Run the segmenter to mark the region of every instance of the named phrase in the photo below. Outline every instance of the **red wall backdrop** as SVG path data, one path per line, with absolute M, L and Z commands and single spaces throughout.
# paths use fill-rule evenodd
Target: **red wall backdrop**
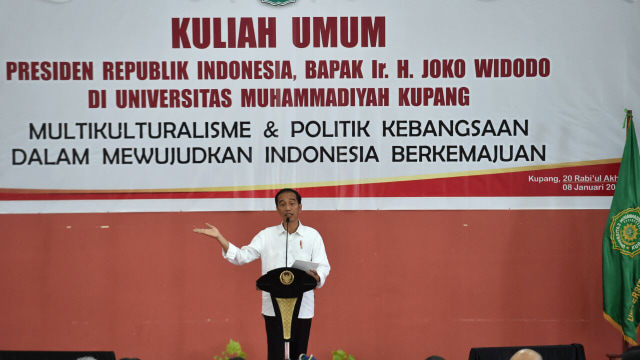
M 332 269 L 325 287 L 317 291 L 317 305 L 309 350 L 320 359 L 330 359 L 330 350 L 343 349 L 359 359 L 421 359 L 436 353 L 451 359 L 465 359 L 471 347 L 577 343 L 585 345 L 588 359 L 603 359 L 606 352 L 620 351 L 621 337 L 602 317 L 601 282 L 601 245 L 607 210 L 549 211 L 303 211 L 302 222 L 318 229 L 324 237 Z M 221 257 L 219 244 L 190 230 L 207 222 L 218 225 L 229 240 L 244 246 L 258 230 L 278 222 L 275 212 L 213 212 L 205 213 L 133 213 L 0 215 L 0 349 L 21 350 L 114 350 L 117 357 L 138 357 L 142 359 L 211 359 L 220 353 L 230 338 L 239 341 L 250 359 L 264 359 L 266 343 L 255 281 L 260 274 L 259 262 L 236 268 Z

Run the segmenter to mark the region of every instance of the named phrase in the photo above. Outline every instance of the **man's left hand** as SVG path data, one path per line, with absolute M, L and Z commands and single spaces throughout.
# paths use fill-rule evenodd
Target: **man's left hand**
M 309 270 L 307 273 L 316 279 L 317 282 L 320 282 L 320 277 L 317 272 L 316 270 Z

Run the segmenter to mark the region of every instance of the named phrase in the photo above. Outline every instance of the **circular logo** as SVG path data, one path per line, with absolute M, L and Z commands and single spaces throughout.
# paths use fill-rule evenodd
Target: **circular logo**
M 286 5 L 290 3 L 293 3 L 297 0 L 262 0 L 263 3 L 267 3 L 271 5 L 278 5 L 282 6 Z
M 613 217 L 610 228 L 611 240 L 614 249 L 618 250 L 621 254 L 633 257 L 639 253 L 640 253 L 640 208 L 629 208 L 620 212 Z
M 289 285 L 293 283 L 294 279 L 294 275 L 291 271 L 287 270 L 284 270 L 280 275 L 280 280 L 283 285 Z

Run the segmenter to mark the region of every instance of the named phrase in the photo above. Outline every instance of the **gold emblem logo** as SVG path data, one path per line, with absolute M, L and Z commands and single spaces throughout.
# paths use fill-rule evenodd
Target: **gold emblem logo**
M 293 283 L 294 279 L 294 275 L 291 271 L 287 270 L 286 270 L 282 272 L 280 276 L 280 280 L 283 285 L 289 285 Z
M 633 258 L 635 256 L 640 253 L 640 208 L 628 208 L 615 215 L 612 220 L 610 230 L 613 249 L 617 250 L 622 254 Z

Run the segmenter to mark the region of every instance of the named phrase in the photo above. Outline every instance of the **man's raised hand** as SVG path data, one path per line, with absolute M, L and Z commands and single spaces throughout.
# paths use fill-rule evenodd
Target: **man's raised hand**
M 229 250 L 229 243 L 224 237 L 218 229 L 214 226 L 206 222 L 207 228 L 193 228 L 193 232 L 206 235 L 214 238 L 221 244 L 222 248 L 225 253 Z
M 212 237 L 217 238 L 221 237 L 221 234 L 219 230 L 214 226 L 208 223 L 206 223 L 206 224 L 208 228 L 194 228 L 193 231 L 197 233 L 203 234 Z

